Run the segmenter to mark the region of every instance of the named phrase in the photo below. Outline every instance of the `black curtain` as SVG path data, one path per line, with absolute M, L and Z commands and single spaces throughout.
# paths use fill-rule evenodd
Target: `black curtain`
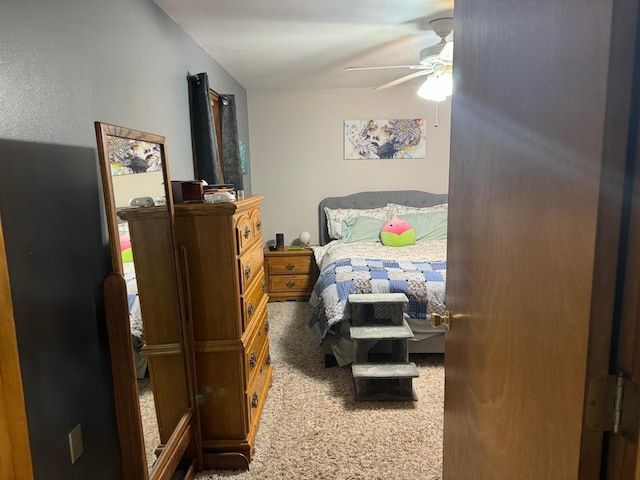
M 221 119 L 222 143 L 222 150 L 223 166 L 225 183 L 229 184 L 233 184 L 236 190 L 243 190 L 243 177 L 237 123 L 235 96 L 226 94 L 219 97 L 219 104 Z
M 219 184 L 224 183 L 213 116 L 210 100 L 208 75 L 204 73 L 190 76 L 190 92 L 192 127 L 192 140 L 194 152 L 194 165 L 197 179 L 205 180 L 209 184 Z

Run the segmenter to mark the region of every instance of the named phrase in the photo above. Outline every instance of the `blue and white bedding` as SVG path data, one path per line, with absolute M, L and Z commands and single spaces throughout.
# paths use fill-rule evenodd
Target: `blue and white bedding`
M 347 243 L 335 240 L 324 246 L 313 247 L 315 258 L 321 272 L 309 301 L 312 308 L 312 316 L 309 324 L 315 340 L 319 344 L 329 335 L 339 335 L 341 321 L 350 319 L 350 310 L 347 299 L 350 293 L 405 293 L 410 301 L 406 311 L 406 317 L 428 324 L 429 314 L 433 312 L 444 314 L 445 307 L 446 257 L 446 239 L 419 242 L 405 247 L 387 247 L 378 242 L 363 242 Z
M 131 331 L 134 354 L 134 360 L 138 379 L 143 378 L 146 373 L 148 363 L 147 358 L 140 355 L 140 352 L 145 343 L 142 319 L 139 298 L 134 265 L 133 261 L 123 262 L 124 277 L 126 285 L 129 310 L 130 327 Z
M 127 289 L 127 294 L 129 310 L 131 333 L 134 339 L 138 339 L 141 343 L 144 343 L 144 337 L 140 306 L 136 278 L 134 264 L 132 261 L 127 263 L 123 263 L 124 277 Z

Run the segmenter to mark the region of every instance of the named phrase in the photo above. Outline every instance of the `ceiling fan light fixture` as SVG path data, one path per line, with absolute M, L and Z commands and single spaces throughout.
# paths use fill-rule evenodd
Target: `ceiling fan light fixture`
M 431 75 L 421 86 L 418 90 L 417 94 L 424 99 L 437 102 L 443 101 L 452 94 L 453 82 L 451 71 L 444 71 L 442 73 Z
M 442 49 L 439 55 L 440 59 L 444 62 L 449 63 L 453 63 L 453 49 L 454 43 L 452 42 L 447 42 Z
M 453 17 L 444 17 L 431 20 L 429 23 L 430 28 L 444 41 L 446 37 L 450 35 L 453 30 L 454 25 L 454 21 Z
M 446 45 L 445 41 L 437 44 L 426 48 L 421 50 L 419 55 L 420 59 L 420 64 L 426 66 L 438 61 Z

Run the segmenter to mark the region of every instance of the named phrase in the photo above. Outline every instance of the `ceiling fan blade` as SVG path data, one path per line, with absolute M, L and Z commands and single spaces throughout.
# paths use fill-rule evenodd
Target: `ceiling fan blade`
M 394 65 L 392 66 L 373 66 L 351 67 L 347 67 L 343 70 L 346 71 L 369 70 L 380 69 L 388 69 L 403 68 L 418 69 L 422 69 L 426 67 L 419 65 Z
M 432 69 L 430 70 L 421 70 L 395 80 L 374 89 L 375 90 L 379 90 L 389 88 L 400 84 L 410 80 L 419 76 L 428 75 L 434 72 Z

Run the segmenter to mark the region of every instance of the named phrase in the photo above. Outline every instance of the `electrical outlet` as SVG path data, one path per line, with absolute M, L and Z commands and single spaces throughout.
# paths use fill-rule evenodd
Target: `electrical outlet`
M 71 463 L 74 464 L 77 460 L 83 453 L 83 444 L 81 426 L 79 423 L 68 435 L 70 452 L 71 458 Z

